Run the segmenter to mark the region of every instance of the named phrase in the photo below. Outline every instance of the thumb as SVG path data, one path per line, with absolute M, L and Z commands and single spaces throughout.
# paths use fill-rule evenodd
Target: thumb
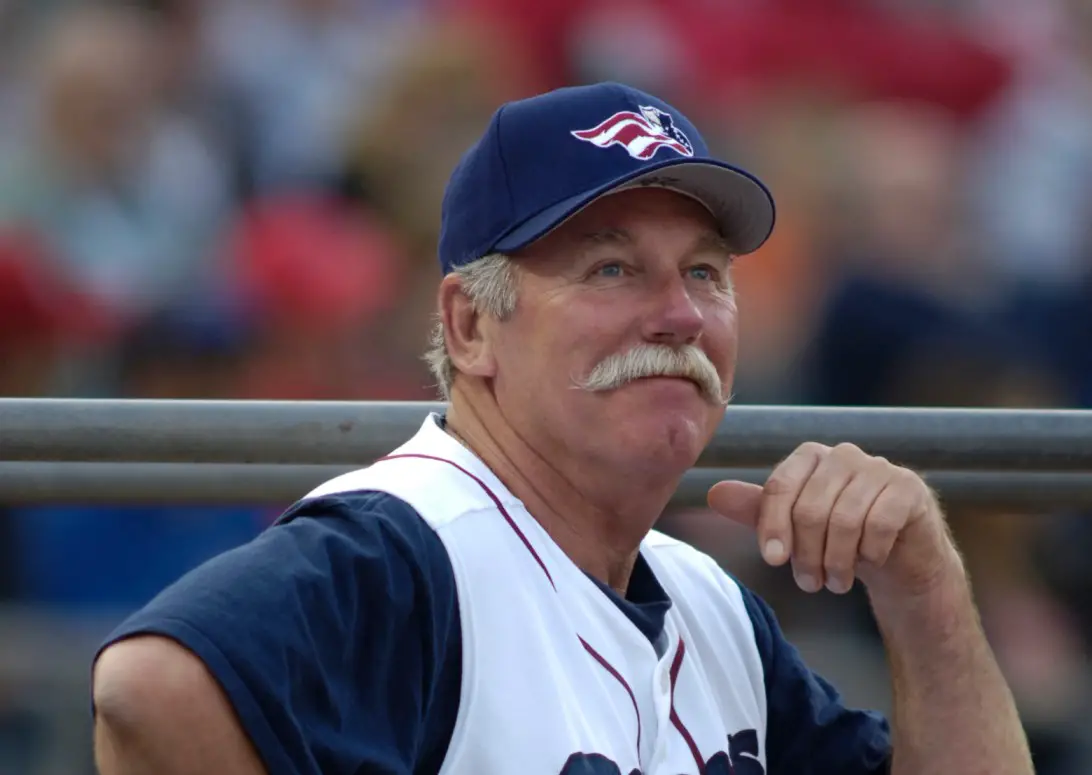
M 710 490 L 707 497 L 709 507 L 723 516 L 739 524 L 753 528 L 757 528 L 763 496 L 763 486 L 747 482 L 734 480 L 727 480 L 716 483 Z

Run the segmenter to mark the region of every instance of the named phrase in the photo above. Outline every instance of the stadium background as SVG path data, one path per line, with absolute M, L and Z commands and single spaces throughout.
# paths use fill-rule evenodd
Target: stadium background
M 422 353 L 438 274 L 434 255 L 441 191 L 452 166 L 501 101 L 555 86 L 604 79 L 622 80 L 661 94 L 691 115 L 716 151 L 756 171 L 772 185 L 780 208 L 773 240 L 735 272 L 744 329 L 737 400 L 742 403 L 1092 408 L 1092 2 L 1073 0 L 173 0 L 121 3 L 3 0 L 0 4 L 0 395 L 161 398 L 328 399 L 433 399 Z M 276 515 L 267 508 L 13 506 L 0 503 L 0 775 L 91 774 L 87 682 L 90 653 L 104 633 L 163 586 L 206 558 L 252 537 Z M 1081 514 L 962 513 L 950 515 L 971 567 L 986 627 L 1019 700 L 1043 775 L 1092 772 L 1088 647 L 1092 639 L 1092 523 Z M 796 593 L 787 574 L 763 570 L 747 536 L 697 510 L 666 514 L 662 526 L 711 552 L 773 603 L 791 637 L 856 702 L 888 708 L 882 652 L 859 590 L 845 599 Z

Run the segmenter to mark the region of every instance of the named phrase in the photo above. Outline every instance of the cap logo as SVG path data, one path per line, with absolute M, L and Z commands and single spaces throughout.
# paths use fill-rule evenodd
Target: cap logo
M 621 145 L 631 157 L 640 160 L 649 160 L 662 148 L 667 148 L 688 157 L 693 155 L 693 146 L 683 131 L 675 126 L 673 118 L 669 113 L 652 106 L 639 106 L 640 112 L 625 111 L 617 112 L 593 128 L 571 131 L 572 136 L 601 148 L 607 148 L 613 144 Z

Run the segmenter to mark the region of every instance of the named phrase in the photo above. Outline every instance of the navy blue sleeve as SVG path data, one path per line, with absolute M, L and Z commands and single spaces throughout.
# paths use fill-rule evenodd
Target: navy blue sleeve
M 773 611 L 761 598 L 740 585 L 746 607 L 752 621 L 757 644 L 763 663 L 767 701 L 767 775 L 885 775 L 890 772 L 891 740 L 887 719 L 875 712 L 848 708 L 834 687 L 807 666 L 798 651 L 784 636 Z
M 453 572 L 441 540 L 410 506 L 386 494 L 357 493 L 302 501 L 253 541 L 214 558 L 181 578 L 120 626 L 104 645 L 140 633 L 155 633 L 175 639 L 199 656 L 222 686 L 271 775 L 337 775 L 341 773 L 436 773 L 443 759 L 457 714 L 461 671 L 460 625 Z

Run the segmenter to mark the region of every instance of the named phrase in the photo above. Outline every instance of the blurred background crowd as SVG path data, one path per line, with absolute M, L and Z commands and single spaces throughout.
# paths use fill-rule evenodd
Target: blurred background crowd
M 1092 408 L 1092 3 L 1087 0 L 146 0 L 142 2 L 0 0 L 0 395 L 212 399 L 434 399 L 422 354 L 439 276 L 435 254 L 441 193 L 451 168 L 501 102 L 560 85 L 617 79 L 662 95 L 694 119 L 715 152 L 762 175 L 778 198 L 778 229 L 760 253 L 736 264 L 743 346 L 736 391 L 738 403 Z M 98 637 L 188 568 L 259 533 L 278 508 L 0 505 L 0 706 L 0 774 L 91 773 L 87 670 Z M 956 510 L 950 517 L 973 574 L 985 625 L 1021 704 L 1042 775 L 1078 775 L 1092 771 L 1092 684 L 1087 656 L 1092 637 L 1092 523 L 1084 514 L 1017 514 Z M 763 571 L 750 538 L 696 510 L 665 515 L 663 528 L 696 542 L 771 601 L 800 648 L 856 702 L 888 708 L 882 653 L 862 596 L 809 598 L 794 592 L 788 574 Z

